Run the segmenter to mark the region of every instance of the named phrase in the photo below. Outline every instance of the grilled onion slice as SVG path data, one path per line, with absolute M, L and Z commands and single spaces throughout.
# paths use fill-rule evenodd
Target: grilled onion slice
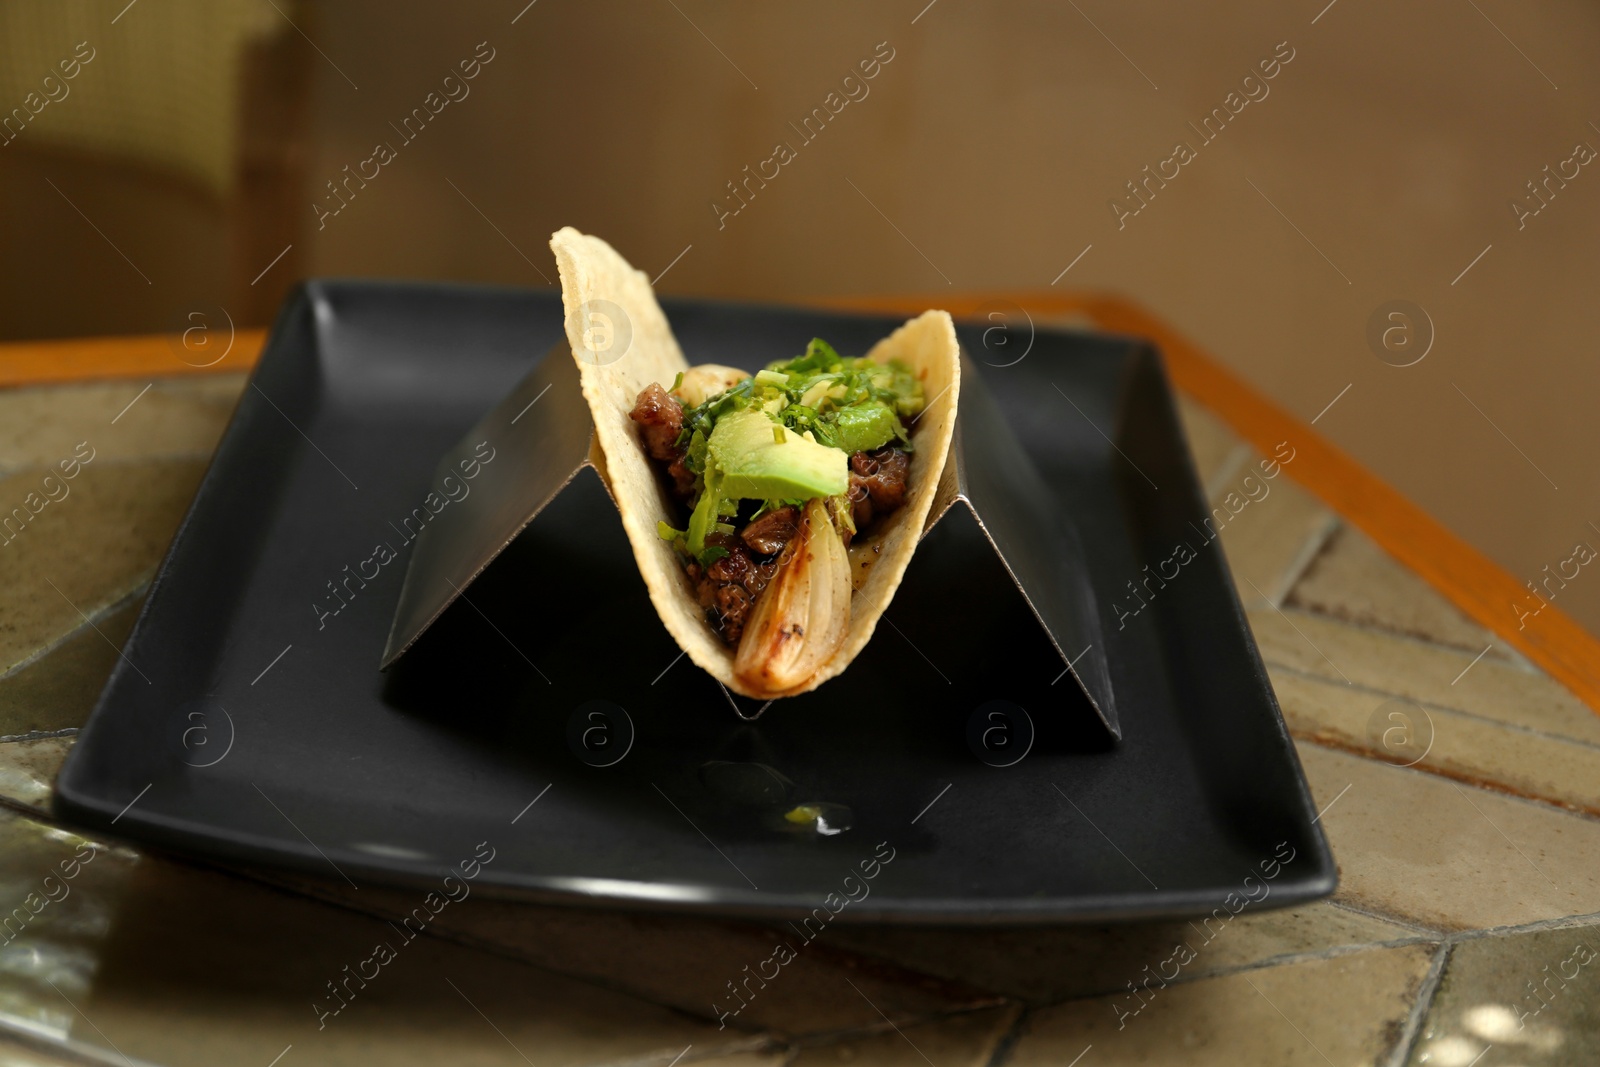
M 807 502 L 799 527 L 780 557 L 776 573 L 755 602 L 734 659 L 734 673 L 746 686 L 774 696 L 805 682 L 827 662 L 843 642 L 849 629 L 851 588 L 848 553 L 829 517 L 825 501 L 818 497 Z

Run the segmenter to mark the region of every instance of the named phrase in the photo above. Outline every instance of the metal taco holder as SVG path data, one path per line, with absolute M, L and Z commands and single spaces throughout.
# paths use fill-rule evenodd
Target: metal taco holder
M 587 469 L 611 492 L 588 406 L 582 395 L 577 369 L 565 343 L 560 343 L 438 462 L 434 484 L 457 471 L 486 441 L 496 451 L 493 467 L 482 472 L 470 496 L 432 518 L 414 543 L 380 668 L 387 672 L 505 548 Z M 1097 606 L 1079 541 L 970 360 L 963 354 L 959 409 L 951 450 L 923 535 L 942 522 L 974 522 L 1007 572 L 1108 732 L 1121 738 Z M 731 707 L 742 719 L 757 719 L 773 702 L 756 706 L 722 688 Z M 912 570 L 904 581 L 930 580 Z

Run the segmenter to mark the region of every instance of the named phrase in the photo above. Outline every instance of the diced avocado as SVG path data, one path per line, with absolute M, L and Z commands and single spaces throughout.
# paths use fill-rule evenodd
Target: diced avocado
M 874 450 L 888 443 L 896 437 L 898 428 L 895 412 L 887 405 L 878 401 L 869 401 L 840 409 L 833 415 L 834 427 L 833 438 L 838 447 L 848 453 Z
M 848 486 L 847 453 L 812 441 L 791 430 L 784 432 L 780 443 L 773 429 L 778 423 L 760 410 L 731 413 L 718 420 L 708 442 L 708 453 L 721 473 L 721 495 L 737 499 L 807 499 L 843 494 Z

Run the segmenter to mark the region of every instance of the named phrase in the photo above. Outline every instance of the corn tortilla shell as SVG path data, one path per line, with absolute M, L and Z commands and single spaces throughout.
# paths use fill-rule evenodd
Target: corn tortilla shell
M 681 523 L 677 508 L 660 482 L 629 415 L 638 393 L 653 381 L 668 387 L 688 365 L 646 278 L 603 240 L 566 227 L 551 236 L 563 290 L 565 327 L 605 460 L 611 491 L 652 601 L 668 631 L 695 664 L 732 690 L 760 700 L 809 692 L 846 669 L 869 640 L 902 579 L 934 502 L 951 443 L 959 397 L 959 352 L 952 318 L 944 311 L 928 311 L 904 324 L 866 353 L 877 362 L 900 359 L 920 376 L 928 405 L 912 426 L 914 444 L 906 500 L 886 521 L 876 522 L 869 536 L 857 536 L 850 546 L 853 591 L 850 628 L 838 651 L 808 680 L 783 692 L 752 691 L 733 675 L 734 649 L 725 646 L 705 618 L 675 550 L 657 534 L 657 522 Z M 620 355 L 615 321 L 594 330 L 595 312 L 614 319 L 619 308 L 632 334 Z M 795 338 L 795 352 L 801 351 L 809 338 Z

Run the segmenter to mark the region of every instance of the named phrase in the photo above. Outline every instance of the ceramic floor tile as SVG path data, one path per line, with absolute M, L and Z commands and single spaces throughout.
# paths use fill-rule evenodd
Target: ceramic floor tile
M 128 1057 L 113 1050 L 66 1038 L 59 1038 L 0 1019 L 0 1067 L 165 1067 L 146 1060 Z
M 1305 676 L 1280 667 L 1268 667 L 1272 683 L 1290 730 L 1296 737 L 1354 751 L 1600 816 L 1600 747 L 1519 729 L 1442 708 L 1430 708 L 1334 681 Z
M 1261 457 L 1253 455 L 1211 495 L 1212 527 L 1218 530 L 1241 600 L 1247 605 L 1261 602 L 1263 596 L 1273 604 L 1280 602 L 1338 522 L 1334 514 L 1294 482 L 1279 468 L 1275 478 L 1265 478 Z
M 1435 945 L 1379 949 L 1161 987 L 1157 978 L 1143 993 L 1073 1001 L 1039 1012 L 1024 1022 L 1024 1032 L 1008 1062 L 1008 1067 L 1064 1067 L 1092 1045 L 1085 1067 L 1182 1063 L 1188 1067 L 1317 1067 L 1380 1064 L 1391 1055 L 1432 965 Z
M 913 930 L 885 928 L 840 931 L 844 941 L 856 950 L 889 958 L 911 968 L 974 984 L 1036 1005 L 1115 991 L 1143 977 L 1143 969 L 1169 957 L 1177 943 L 1188 943 L 1197 956 L 1184 970 L 1192 978 L 1275 959 L 1351 947 L 1411 940 L 1424 935 L 1410 928 L 1321 903 L 1280 910 L 1241 914 L 1211 935 L 1182 921 L 1016 930 Z
M 85 441 L 95 452 L 95 463 L 164 457 L 204 457 L 212 453 L 245 384 L 243 374 L 97 383 L 0 391 L 0 472 L 33 467 L 52 468 Z
M 728 1012 L 728 1026 L 777 1030 L 790 1034 L 825 1033 L 881 1024 L 880 1010 L 898 1022 L 996 1003 L 1000 998 L 957 979 L 945 980 L 847 950 L 840 931 L 827 931 L 806 943 L 791 930 L 687 917 L 657 916 L 509 903 L 484 898 L 471 909 L 442 915 L 436 928 L 464 943 L 511 955 L 557 972 L 584 977 L 709 1020 Z M 415 902 L 407 895 L 369 888 L 354 891 L 331 882 L 282 881 L 301 891 L 384 916 L 400 915 Z M 782 942 L 795 950 L 793 959 L 777 968 L 779 977 L 763 985 L 757 977 Z M 729 983 L 745 994 L 736 998 Z
M 1600 1064 L 1600 926 L 1544 930 L 1463 941 L 1454 946 L 1437 994 L 1407 1063 L 1412 1067 L 1561 1067 Z
M 71 833 L 9 812 L 0 811 L 0 1016 L 56 1039 L 68 1036 L 76 1023 L 70 1001 L 81 1002 L 94 982 L 107 933 L 114 924 L 118 901 L 141 861 L 129 850 L 96 844 Z
M 691 1050 L 682 1062 L 684 1067 L 789 1067 L 791 1052 L 784 1046 L 775 1046 L 770 1048 L 755 1049 L 723 1054 L 716 1054 L 703 1058 Z M 658 1067 L 675 1067 L 663 1062 Z M 619 1064 L 615 1067 L 632 1067 L 632 1065 Z
M 55 778 L 73 742 L 72 737 L 51 737 L 34 740 L 0 743 L 0 795 L 13 802 L 47 812 Z
M 1251 450 L 1227 425 L 1198 403 L 1179 393 L 1177 405 L 1185 436 L 1192 454 L 1201 485 L 1208 498 L 1214 490 L 1219 489 L 1224 478 L 1239 468 L 1251 456 Z
M 1358 757 L 1302 742 L 1297 748 L 1340 871 L 1340 886 L 1336 898 L 1362 910 L 1441 930 L 1461 930 L 1516 925 L 1574 915 L 1600 913 L 1600 821 L 1457 783 L 1431 774 Z
M 143 602 L 142 597 L 135 597 L 93 619 L 93 626 L 84 624 L 45 654 L 0 677 L 0 736 L 13 738 L 30 734 L 80 727 L 86 720 L 117 658 Z
M 1477 715 L 1516 726 L 1600 745 L 1600 718 L 1555 681 L 1516 665 L 1486 657 L 1473 664 L 1475 654 L 1356 627 L 1294 609 L 1278 612 L 1264 607 L 1249 611 L 1249 621 L 1264 660 L 1303 673 Z
M 476 1065 L 666 1063 L 692 1046 L 695 1058 L 746 1050 L 765 1042 L 756 1035 L 689 1019 L 676 1011 L 496 954 L 481 951 L 412 929 L 240 879 L 145 857 L 114 898 L 101 941 L 83 963 L 93 973 L 79 985 L 71 1037 L 165 1065 L 267 1064 L 292 1044 L 292 1064 Z M 430 895 L 419 888 L 411 901 L 423 914 L 471 911 L 482 900 L 477 895 L 446 899 L 467 884 L 459 881 Z M 649 956 L 639 954 L 634 966 L 651 967 Z
M 99 456 L 63 486 L 68 490 L 60 501 L 47 504 L 0 548 L 0 588 L 6 591 L 7 611 L 0 619 L 0 674 L 8 673 L 20 662 L 83 625 L 83 613 L 92 616 L 127 597 L 149 579 L 187 508 L 206 465 L 202 460 L 167 460 L 130 464 L 104 463 Z M 20 505 L 42 484 L 43 472 L 33 468 L 0 480 L 0 517 L 14 504 Z
M 0 1018 L 0 1067 L 153 1067 L 144 1062 L 133 1061 L 96 1047 L 35 1032 L 20 1026 L 13 1026 Z
M 1494 636 L 1465 616 L 1425 581 L 1399 564 L 1360 530 L 1343 524 L 1304 572 L 1287 599 L 1288 604 L 1348 622 L 1456 647 L 1475 655 L 1490 644 Z M 1497 648 L 1489 656 L 1500 654 Z
M 940 1067 L 987 1067 L 997 1047 L 1013 1026 L 1019 1009 L 1006 1007 L 959 1014 L 929 1023 L 892 1029 L 884 1027 L 878 1033 L 800 1050 L 787 1067 L 838 1067 L 845 1064 L 863 1064 L 875 1067 L 922 1067 L 926 1064 L 936 1064 Z

